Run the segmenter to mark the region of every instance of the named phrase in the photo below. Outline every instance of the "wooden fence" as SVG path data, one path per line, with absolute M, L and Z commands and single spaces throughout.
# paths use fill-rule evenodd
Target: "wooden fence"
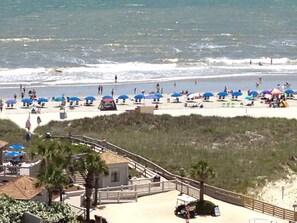
M 235 193 L 205 184 L 205 194 L 219 200 L 240 206 L 272 216 L 290 221 L 297 221 L 297 212 L 283 208 L 261 201 L 239 194 Z M 192 179 L 187 178 L 176 175 L 166 170 L 158 165 L 147 159 L 124 149 L 112 144 L 111 143 L 85 136 L 69 136 L 67 137 L 56 137 L 59 138 L 66 138 L 71 141 L 85 144 L 90 145 L 91 148 L 108 149 L 117 153 L 121 155 L 129 158 L 135 162 L 135 165 L 140 164 L 169 180 L 178 180 L 184 183 L 180 185 L 188 185 L 195 188 L 199 188 L 199 182 Z M 175 189 L 181 189 L 181 186 L 180 186 Z M 182 188 L 184 193 L 185 188 Z

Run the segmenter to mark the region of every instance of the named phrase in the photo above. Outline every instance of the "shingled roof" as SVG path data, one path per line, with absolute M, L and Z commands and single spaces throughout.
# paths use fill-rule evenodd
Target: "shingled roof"
M 129 163 L 128 159 L 124 157 L 110 151 L 106 151 L 102 153 L 101 152 L 100 156 L 103 161 L 108 165 L 112 164 Z
M 32 177 L 28 176 L 23 176 L 16 178 L 13 180 L 0 187 L 0 195 L 4 195 L 5 194 L 19 200 L 30 200 L 38 194 L 44 190 L 44 188 L 43 187 L 37 188 L 35 188 L 34 184 L 36 181 L 36 179 Z

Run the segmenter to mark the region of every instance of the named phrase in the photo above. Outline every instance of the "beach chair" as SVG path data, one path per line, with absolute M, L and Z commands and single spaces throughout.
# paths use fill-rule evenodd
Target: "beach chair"
M 235 107 L 235 103 L 231 103 L 231 107 Z
M 226 107 L 226 103 L 224 103 L 226 102 L 222 103 L 222 107 Z

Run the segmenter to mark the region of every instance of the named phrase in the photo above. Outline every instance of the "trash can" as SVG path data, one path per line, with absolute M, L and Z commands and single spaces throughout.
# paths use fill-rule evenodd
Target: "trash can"
M 60 112 L 60 119 L 65 119 L 67 116 L 66 112 Z
M 161 179 L 159 175 L 157 173 L 153 178 L 154 186 L 155 186 L 159 187 L 160 185 L 160 179 Z

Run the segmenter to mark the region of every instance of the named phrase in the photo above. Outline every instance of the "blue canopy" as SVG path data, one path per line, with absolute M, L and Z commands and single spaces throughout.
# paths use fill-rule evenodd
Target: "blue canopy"
M 88 96 L 84 98 L 86 99 L 85 100 L 93 101 L 97 99 L 93 96 Z
M 248 94 L 248 95 L 252 95 L 255 96 L 259 94 L 257 91 L 253 90 L 254 91 L 250 91 Z
M 228 95 L 228 93 L 224 91 L 220 92 L 216 95 L 223 96 L 224 97 Z
M 159 97 L 154 94 L 150 94 L 150 95 L 145 96 L 145 99 L 159 99 Z
M 38 98 L 37 102 L 39 103 L 48 102 L 48 99 L 46 98 L 41 98 L 43 97 L 39 98 Z
M 5 157 L 16 157 L 21 156 L 24 154 L 22 152 L 10 151 L 9 151 L 5 153 Z
M 65 101 L 65 98 L 63 97 L 56 97 L 55 96 L 54 101 L 60 102 Z
M 133 97 L 136 99 L 142 99 L 146 97 L 142 94 L 138 94 Z
M 245 99 L 250 100 L 254 100 L 254 97 L 251 95 L 249 95 L 245 97 Z
M 113 97 L 109 95 L 106 95 L 101 98 L 103 99 L 112 99 Z
M 7 99 L 5 103 L 8 104 L 16 104 L 16 100 L 12 99 L 8 99 L 8 101 Z
M 206 92 L 201 96 L 206 97 L 210 97 L 215 95 L 211 92 Z
M 271 94 L 271 90 L 264 90 L 260 93 L 265 94 Z
M 287 94 L 293 94 L 295 92 L 291 89 L 286 89 L 284 92 Z
M 15 150 L 21 150 L 25 149 L 25 146 L 24 146 L 20 144 L 13 144 L 8 148 Z
M 232 93 L 232 97 L 233 96 L 237 97 L 242 95 L 242 92 L 236 91 Z
M 120 99 L 124 100 L 130 98 L 126 95 L 121 95 L 117 98 Z
M 26 103 L 32 103 L 34 101 L 30 98 L 23 98 L 21 101 L 21 102 Z
M 155 95 L 159 98 L 163 98 L 163 95 L 160 93 L 156 93 Z
M 80 101 L 81 99 L 75 96 L 71 97 L 69 97 L 69 100 L 72 101 Z
M 172 94 L 171 93 L 171 97 L 181 97 L 183 95 L 181 93 L 175 92 Z

